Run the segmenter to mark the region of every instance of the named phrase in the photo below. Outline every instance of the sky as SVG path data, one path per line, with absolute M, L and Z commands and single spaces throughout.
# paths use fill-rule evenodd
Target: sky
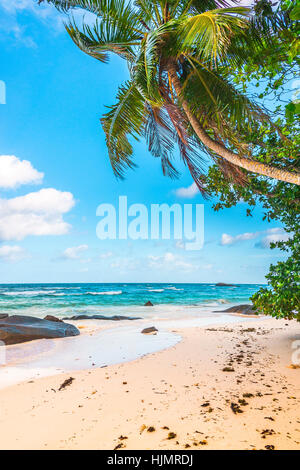
M 152 158 L 143 142 L 135 144 L 135 158 L 138 168 L 127 173 L 124 182 L 115 179 L 110 165 L 103 132 L 99 120 L 107 105 L 113 104 L 118 85 L 128 78 L 126 64 L 113 56 L 107 66 L 79 52 L 63 28 L 63 17 L 50 5 L 38 6 L 34 0 L 0 0 L 0 94 L 6 89 L 5 104 L 0 104 L 0 283 L 67 282 L 215 282 L 264 283 L 269 265 L 285 257 L 280 251 L 268 249 L 270 242 L 285 238 L 286 234 L 278 223 L 262 221 L 262 208 L 255 208 L 252 218 L 245 215 L 247 207 L 242 201 L 234 208 L 215 213 L 212 208 L 214 200 L 204 201 L 187 170 L 179 161 L 177 166 L 181 172 L 180 180 L 172 180 L 163 176 L 159 159 Z M 95 213 L 100 204 L 112 204 L 118 211 L 118 197 L 126 195 L 129 205 L 136 203 L 145 205 L 149 209 L 151 204 L 204 204 L 205 242 L 201 250 L 187 251 L 182 240 L 119 240 L 100 240 L 95 232 L 100 219 Z

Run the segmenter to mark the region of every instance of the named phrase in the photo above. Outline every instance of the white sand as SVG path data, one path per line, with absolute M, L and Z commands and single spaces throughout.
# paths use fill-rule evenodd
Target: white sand
M 194 449 L 263 449 L 267 446 L 273 446 L 277 449 L 300 449 L 299 387 L 300 383 L 300 369 L 289 368 L 292 361 L 292 342 L 300 338 L 300 326 L 295 322 L 278 321 L 271 319 L 239 321 L 240 323 L 213 327 L 169 323 L 174 333 L 184 339 L 168 349 L 150 354 L 130 362 L 82 371 L 72 371 L 73 383 L 59 393 L 58 388 L 70 374 L 51 376 L 4 388 L 0 392 L 0 448 L 7 449 L 111 449 L 119 445 L 127 449 L 180 449 L 188 447 Z M 249 404 L 239 404 L 243 413 L 234 414 L 230 405 L 244 399 Z M 157 341 L 158 335 L 146 337 L 149 343 Z M 169 431 L 177 434 L 174 439 L 167 439 Z M 233 367 L 233 372 L 223 372 L 223 367 Z M 254 395 L 249 398 L 242 398 L 245 393 Z M 146 430 L 151 426 L 155 428 L 154 433 Z M 78 350 L 79 358 L 84 353 Z

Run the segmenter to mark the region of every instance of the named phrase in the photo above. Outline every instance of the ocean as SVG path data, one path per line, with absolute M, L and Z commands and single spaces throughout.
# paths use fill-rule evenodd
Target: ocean
M 151 284 L 129 284 L 125 283 L 97 284 L 0 284 L 0 313 L 6 313 L 10 315 L 28 315 L 42 318 L 49 314 L 61 318 L 84 314 L 89 316 L 97 314 L 109 317 L 116 315 L 141 318 L 141 320 L 120 322 L 105 322 L 105 329 L 103 320 L 74 322 L 81 328 L 79 336 L 55 340 L 43 340 L 9 346 L 4 351 L 2 366 L 0 360 L 0 389 L 20 382 L 77 370 L 83 370 L 131 361 L 144 356 L 176 345 L 181 339 L 178 328 L 200 327 L 211 325 L 226 325 L 250 320 L 246 317 L 239 317 L 221 312 L 230 306 L 249 302 L 250 298 L 262 285 L 247 284 L 232 286 L 217 286 L 213 284 Z M 159 333 L 150 336 L 141 334 L 142 328 L 156 326 Z M 143 305 L 150 300 L 154 306 L 149 308 Z
M 244 303 L 248 303 L 251 296 L 263 285 L 259 284 L 243 284 L 232 286 L 217 286 L 213 284 L 185 284 L 171 283 L 167 284 L 137 283 L 133 284 L 119 283 L 108 284 L 104 283 L 86 283 L 84 284 L 0 284 L 0 313 L 6 313 L 10 315 L 30 315 L 42 318 L 47 315 L 53 315 L 59 318 L 68 317 L 76 315 L 93 315 L 97 314 L 108 316 L 115 315 L 138 316 L 144 318 L 171 318 L 182 317 L 183 313 L 187 316 L 198 316 L 209 311 L 223 310 L 232 305 Z M 150 301 L 154 304 L 154 308 L 144 307 L 146 301 Z

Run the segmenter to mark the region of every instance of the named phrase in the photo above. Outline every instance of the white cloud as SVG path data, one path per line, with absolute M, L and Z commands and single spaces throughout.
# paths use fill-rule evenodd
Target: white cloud
M 197 267 L 191 263 L 187 262 L 183 258 L 176 255 L 170 252 L 166 252 L 163 256 L 158 256 L 148 255 L 148 264 L 150 268 L 155 268 L 160 269 L 165 268 L 170 269 L 176 267 L 176 268 L 180 268 L 184 270 L 190 270 L 197 269 Z
M 120 258 L 110 264 L 111 269 L 116 269 L 120 271 L 124 271 L 125 272 L 131 270 L 135 270 L 139 268 L 140 262 L 138 259 L 134 258 L 124 257 L 125 258 Z
M 15 13 L 19 10 L 25 10 L 23 9 L 32 10 L 34 9 L 34 1 L 28 0 L 0 0 L 0 6 L 4 8 L 7 12 L 14 13 Z
M 185 188 L 185 187 L 178 188 L 175 192 L 176 196 L 182 198 L 192 198 L 199 194 L 199 190 L 195 182 L 193 182 L 190 186 Z
M 251 240 L 257 238 L 257 236 L 261 233 L 259 232 L 245 232 L 247 233 L 240 234 L 236 236 L 232 236 L 223 232 L 221 239 L 221 244 L 222 246 L 227 245 L 231 245 L 241 241 Z
M 16 245 L 12 246 L 8 245 L 4 245 L 0 246 L 0 261 L 11 262 L 15 262 L 20 260 L 26 257 L 26 252 L 21 247 Z
M 101 253 L 99 256 L 100 259 L 107 259 L 112 257 L 113 256 L 113 252 L 109 251 L 110 252 Z
M 21 160 L 13 155 L 0 155 L 0 188 L 14 188 L 20 185 L 33 183 L 37 184 L 42 182 L 44 174 L 36 170 L 29 161 L 25 160 Z
M 65 250 L 64 251 L 61 256 L 64 259 L 79 259 L 81 253 L 82 253 L 88 250 L 88 245 L 79 245 L 81 246 L 70 247 Z
M 60 16 L 58 12 L 53 5 L 50 5 L 46 2 L 44 2 L 39 5 L 36 0 L 0 0 L 0 7 L 8 14 L 12 15 L 16 15 L 25 11 L 33 14 L 40 19 L 53 19 L 55 18 L 57 22 Z M 62 23 L 63 19 L 60 19 L 61 24 Z
M 45 2 L 40 5 L 34 0 L 0 0 L 0 39 L 7 41 L 8 37 L 12 37 L 14 41 L 26 46 L 27 47 L 38 47 L 31 35 L 35 33 L 33 25 L 29 23 L 29 18 L 27 17 L 25 22 L 19 20 L 19 15 L 24 13 L 29 14 L 36 20 L 44 23 L 46 29 L 57 33 L 64 30 L 63 23 L 65 15 L 59 13 L 54 6 Z
M 54 6 L 49 4 L 45 1 L 38 5 L 38 0 L 0 0 L 0 39 L 7 41 L 7 38 L 10 37 L 16 42 L 31 48 L 36 48 L 39 38 L 35 27 L 37 22 L 42 22 L 45 27 L 46 32 L 51 32 L 55 34 L 64 33 L 64 22 L 66 19 L 66 15 L 58 11 Z M 84 18 L 84 22 L 91 25 L 95 23 L 95 15 L 84 10 L 76 9 L 71 11 L 75 19 L 79 24 Z M 22 19 L 21 15 L 26 13 L 26 20 Z M 34 41 L 37 36 L 37 42 Z M 35 21 L 30 21 L 32 19 Z
M 164 257 L 164 261 L 167 262 L 171 262 L 175 261 L 176 258 L 174 254 L 169 252 L 165 253 Z
M 8 199 L 0 199 L 0 240 L 21 240 L 28 236 L 33 235 L 37 236 L 46 235 L 62 235 L 67 233 L 70 229 L 70 225 L 63 220 L 63 215 L 72 209 L 75 203 L 73 196 L 70 192 L 64 192 L 51 188 L 47 188 L 39 191 L 30 193 L 24 196 Z
M 284 231 L 279 229 L 278 232 L 279 233 L 271 233 L 263 238 L 263 239 L 254 246 L 265 249 L 266 248 L 270 248 L 270 244 L 275 242 L 282 241 L 286 241 L 289 239 L 289 235 L 285 232 Z
M 228 246 L 233 245 L 239 242 L 244 241 L 255 239 L 264 235 L 266 235 L 260 241 L 255 244 L 256 247 L 265 248 L 270 248 L 270 243 L 278 241 L 286 241 L 290 237 L 286 233 L 283 228 L 277 227 L 263 231 L 251 232 L 247 232 L 234 236 L 224 233 L 222 235 L 220 244 L 223 246 Z
M 179 249 L 184 249 L 185 247 L 185 242 L 184 244 L 183 240 L 178 240 L 177 242 L 176 240 L 175 247 Z

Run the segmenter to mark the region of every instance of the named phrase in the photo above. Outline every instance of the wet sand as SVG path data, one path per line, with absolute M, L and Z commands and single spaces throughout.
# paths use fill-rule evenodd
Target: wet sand
M 0 449 L 7 449 L 237 449 L 300 449 L 300 368 L 291 368 L 293 350 L 292 342 L 300 339 L 300 325 L 295 322 L 278 321 L 273 319 L 250 319 L 236 324 L 199 326 L 176 323 L 169 325 L 171 332 L 182 337 L 182 341 L 168 349 L 150 354 L 130 362 L 63 374 L 32 380 L 0 390 Z M 60 385 L 71 376 L 74 380 L 59 392 Z

